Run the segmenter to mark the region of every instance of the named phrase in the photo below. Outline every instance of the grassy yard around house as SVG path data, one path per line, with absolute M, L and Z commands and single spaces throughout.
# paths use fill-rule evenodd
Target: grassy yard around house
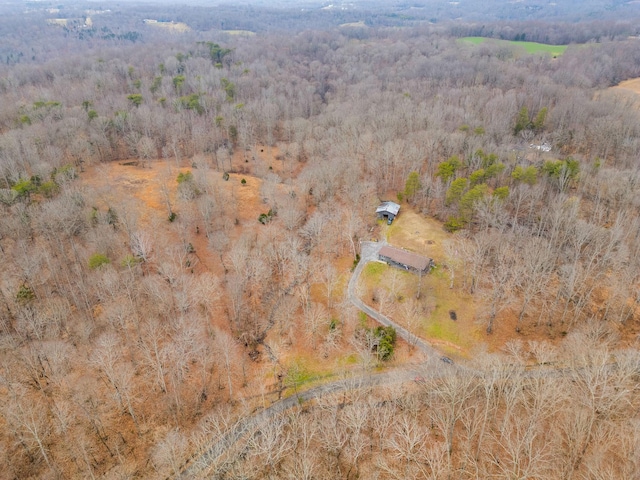
M 363 301 L 401 325 L 448 354 L 463 357 L 468 357 L 477 344 L 486 340 L 482 334 L 482 326 L 476 320 L 479 307 L 477 299 L 459 288 L 449 289 L 449 276 L 437 267 L 433 271 L 422 278 L 421 293 L 420 299 L 416 299 L 419 283 L 419 276 L 378 262 L 370 262 L 363 271 L 360 280 Z M 409 318 L 407 312 L 413 303 L 417 315 L 413 319 Z M 455 312 L 456 320 L 451 320 L 451 311 Z
M 364 281 L 366 288 L 374 286 L 380 283 L 382 275 L 388 267 L 387 265 L 381 262 L 371 262 L 367 264 L 362 272 L 360 281 Z
M 487 344 L 490 350 L 501 348 L 504 340 L 497 335 L 489 337 L 483 334 L 483 324 L 478 321 L 482 304 L 480 297 L 469 294 L 460 284 L 461 274 L 456 272 L 454 288 L 450 288 L 451 279 L 445 265 L 448 260 L 444 245 L 453 239 L 453 235 L 445 231 L 441 222 L 417 212 L 409 206 L 403 204 L 400 214 L 389 227 L 385 223 L 381 225 L 381 235 L 392 245 L 433 259 L 436 265 L 432 271 L 422 277 L 421 298 L 416 300 L 419 284 L 419 276 L 381 263 L 373 262 L 365 267 L 360 278 L 361 299 L 370 305 L 395 321 L 448 354 L 467 358 L 479 344 Z M 418 317 L 407 321 L 408 304 L 417 302 Z M 451 320 L 451 312 L 455 312 L 455 320 Z M 381 292 L 389 294 L 379 299 Z
M 441 269 L 436 267 L 428 276 L 423 278 L 423 293 L 432 299 L 433 309 L 430 314 L 420 325 L 421 329 L 418 334 L 423 335 L 436 346 L 448 352 L 465 356 L 469 355 L 475 346 L 479 343 L 487 340 L 483 334 L 482 326 L 477 320 L 480 304 L 479 300 L 459 287 L 449 288 L 450 281 L 448 274 Z M 456 320 L 451 319 L 451 312 L 455 313 Z
M 548 53 L 554 56 L 562 55 L 568 47 L 567 45 L 551 45 L 534 42 L 520 41 L 511 41 L 496 39 L 485 37 L 465 37 L 460 39 L 460 41 L 477 45 L 489 41 L 502 45 L 509 45 L 523 48 L 528 54 L 543 53 Z

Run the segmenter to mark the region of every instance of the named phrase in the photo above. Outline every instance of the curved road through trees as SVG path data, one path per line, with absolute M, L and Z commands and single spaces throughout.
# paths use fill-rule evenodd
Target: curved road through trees
M 240 420 L 206 450 L 196 454 L 188 460 L 178 478 L 197 478 L 206 474 L 215 462 L 230 448 L 244 436 L 254 431 L 277 415 L 305 401 L 316 399 L 331 394 L 347 391 L 351 389 L 369 388 L 380 385 L 406 382 L 415 379 L 415 372 L 410 367 L 404 366 L 385 373 L 377 374 L 366 373 L 359 377 L 349 378 L 318 386 L 274 403 L 269 407 L 250 416 Z M 440 353 L 432 346 L 379 312 L 366 305 L 356 294 L 356 287 L 360 276 L 366 265 L 371 261 L 377 261 L 379 251 L 387 242 L 361 242 L 361 258 L 348 283 L 347 294 L 349 301 L 359 309 L 383 325 L 393 327 L 401 338 L 417 348 L 426 356 L 425 360 L 435 366 L 434 359 L 440 358 Z M 445 368 L 434 369 L 435 376 L 449 369 L 462 367 L 449 365 Z
M 224 468 L 224 463 L 219 463 L 225 453 L 244 437 L 254 432 L 281 413 L 303 402 L 321 398 L 327 395 L 384 385 L 403 383 L 417 379 L 416 375 L 432 378 L 448 375 L 464 373 L 472 375 L 482 375 L 482 372 L 459 364 L 453 365 L 439 362 L 440 352 L 423 340 L 417 337 L 385 316 L 365 304 L 356 296 L 356 288 L 358 280 L 367 263 L 377 260 L 378 252 L 385 242 L 362 242 L 361 247 L 361 259 L 349 281 L 347 294 L 350 301 L 359 309 L 385 326 L 391 326 L 396 329 L 397 334 L 426 355 L 426 361 L 418 365 L 406 365 L 397 367 L 384 373 L 375 373 L 367 372 L 359 376 L 339 380 L 312 388 L 276 402 L 269 407 L 239 420 L 224 434 L 211 442 L 210 446 L 196 453 L 186 461 L 177 477 L 186 479 L 208 477 L 215 474 L 211 472 L 212 468 Z M 570 376 L 582 370 L 574 368 L 559 368 L 555 366 L 549 370 L 543 369 L 526 372 L 527 377 L 542 377 L 554 375 Z M 509 376 L 519 369 L 513 370 L 508 368 L 504 371 L 493 371 L 490 375 Z M 614 363 L 603 366 L 608 369 L 618 366 Z
M 225 452 L 231 448 L 246 435 L 256 431 L 279 414 L 304 402 L 320 398 L 327 395 L 383 385 L 398 383 L 404 383 L 415 379 L 416 374 L 408 365 L 382 373 L 366 373 L 361 376 L 344 379 L 318 386 L 276 402 L 269 407 L 250 416 L 239 420 L 223 435 L 216 440 L 208 449 L 193 456 L 186 463 L 181 474 L 176 478 L 189 479 L 207 477 L 211 474 L 210 470 Z

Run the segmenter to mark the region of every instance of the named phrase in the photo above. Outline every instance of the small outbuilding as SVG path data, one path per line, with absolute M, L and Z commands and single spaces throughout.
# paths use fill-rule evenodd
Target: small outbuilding
M 391 201 L 384 201 L 376 210 L 377 217 L 380 219 L 386 219 L 389 226 L 398 214 L 401 205 Z
M 427 273 L 434 265 L 433 260 L 429 258 L 401 249 L 385 245 L 380 250 L 378 256 L 379 260 L 393 266 L 417 273 L 421 275 Z

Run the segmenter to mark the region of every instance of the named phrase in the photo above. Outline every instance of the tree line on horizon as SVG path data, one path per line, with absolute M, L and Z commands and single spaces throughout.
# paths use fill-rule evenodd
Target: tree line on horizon
M 255 438 L 238 474 L 257 478 L 329 474 L 351 479 L 375 464 L 386 478 L 466 470 L 468 475 L 508 473 L 548 478 L 549 472 L 564 471 L 564 478 L 631 467 L 604 455 L 617 450 L 635 458 L 638 443 L 621 419 L 634 418 L 636 362 L 632 352 L 612 353 L 636 329 L 638 294 L 638 201 L 640 126 L 636 100 L 606 88 L 640 75 L 637 40 L 616 38 L 570 48 L 560 57 L 522 55 L 498 45 L 463 46 L 452 29 L 419 26 L 399 30 L 274 32 L 249 37 L 167 36 L 86 50 L 68 36 L 38 47 L 43 51 L 62 40 L 73 46 L 67 56 L 3 66 L 0 86 L 0 252 L 4 271 L 0 281 L 0 446 L 8 477 L 118 476 L 129 477 L 176 473 L 202 428 L 211 435 L 245 413 L 233 408 L 245 394 L 259 395 L 267 373 L 285 383 L 296 375 L 278 370 L 279 349 L 266 350 L 264 340 L 271 331 L 283 339 L 280 349 L 304 345 L 323 355 L 345 348 L 364 348 L 346 333 L 358 316 L 335 298 L 338 274 L 326 261 L 357 254 L 358 240 L 367 237 L 377 201 L 391 193 L 423 215 L 439 219 L 454 235 L 447 264 L 455 286 L 480 298 L 485 307 L 478 318 L 489 335 L 507 314 L 515 318 L 513 336 L 532 331 L 569 342 L 566 357 L 546 345 L 509 344 L 509 356 L 545 363 L 557 357 L 568 365 L 587 365 L 570 385 L 555 378 L 518 377 L 513 381 L 454 378 L 455 385 L 432 384 L 419 395 L 386 403 L 366 395 L 344 410 L 334 428 L 305 440 L 304 422 L 274 423 L 273 438 Z M 191 171 L 164 178 L 161 190 L 167 209 L 160 228 L 147 225 L 134 198 L 117 198 L 104 205 L 105 193 L 85 187 L 84 170 L 108 168 L 111 161 L 133 161 L 146 168 L 160 159 Z M 269 221 L 241 224 L 237 200 L 225 190 L 230 173 L 249 173 L 263 183 L 259 193 Z M 206 253 L 221 261 L 219 272 L 199 271 L 195 236 L 205 237 Z M 278 149 L 279 175 L 258 160 L 264 148 Z M 302 463 L 297 453 L 318 443 L 336 447 Z M 385 439 L 371 434 L 379 421 L 399 415 L 405 421 L 382 429 Z M 309 283 L 320 282 L 327 305 L 313 300 Z M 311 424 L 323 424 L 326 407 Z M 543 436 L 550 423 L 563 426 Z M 621 369 L 609 369 L 613 357 Z M 484 408 L 470 408 L 478 398 Z

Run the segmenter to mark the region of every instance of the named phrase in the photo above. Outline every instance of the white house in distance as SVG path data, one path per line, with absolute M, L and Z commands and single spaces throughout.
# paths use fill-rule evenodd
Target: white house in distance
M 387 219 L 387 224 L 391 224 L 394 219 L 398 214 L 401 205 L 391 201 L 384 201 L 376 210 L 377 217 L 380 219 Z

